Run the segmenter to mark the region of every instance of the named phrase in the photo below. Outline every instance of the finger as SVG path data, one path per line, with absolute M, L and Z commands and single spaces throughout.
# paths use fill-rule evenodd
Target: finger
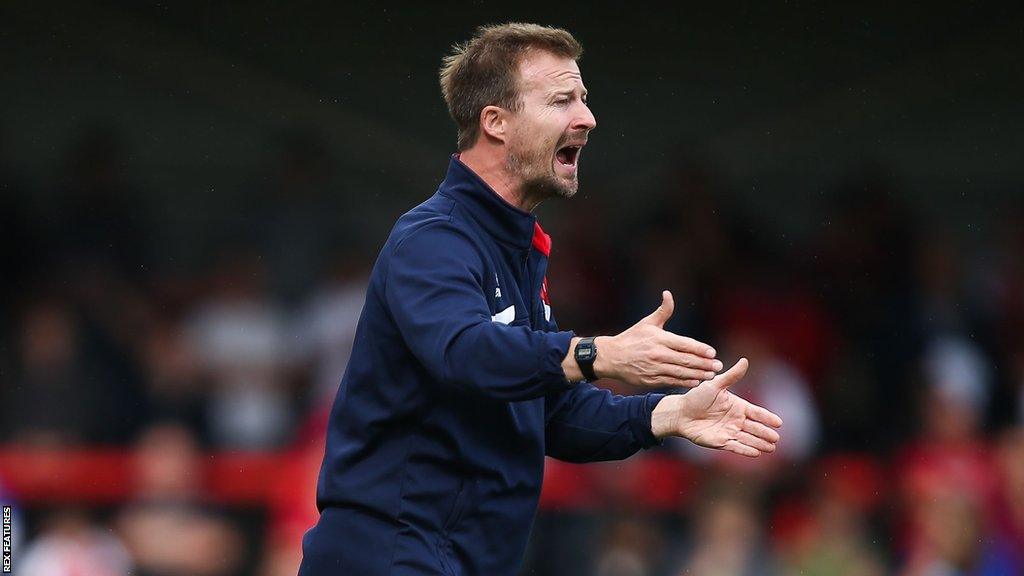
M 661 386 L 680 387 L 693 388 L 699 385 L 702 380 L 698 379 L 682 377 L 662 376 L 657 376 L 649 384 L 653 386 Z
M 770 442 L 775 443 L 779 441 L 780 437 L 779 433 L 766 425 L 748 418 L 745 421 L 742 428 L 743 431 Z
M 660 343 L 677 352 L 688 353 L 707 358 L 715 358 L 716 352 L 714 348 L 709 345 L 688 337 L 682 336 L 667 331 L 662 334 Z
M 657 360 L 665 363 L 692 369 L 697 369 L 709 373 L 702 378 L 704 379 L 712 379 L 723 367 L 723 363 L 719 360 L 689 353 L 678 352 L 674 350 L 670 349 L 663 354 L 656 357 Z
M 640 323 L 651 324 L 663 328 L 668 319 L 672 316 L 674 309 L 674 301 L 670 291 L 666 290 L 662 292 L 662 301 L 660 306 L 652 313 L 640 321 Z
M 737 440 L 729 440 L 724 444 L 723 449 L 741 455 L 754 458 L 758 457 L 761 453 L 757 449 L 742 443 Z
M 778 415 L 760 406 L 751 403 L 746 410 L 746 415 L 748 418 L 772 427 L 777 428 L 781 427 L 783 421 Z
M 688 368 L 669 364 L 660 366 L 661 373 L 657 375 L 676 380 L 689 380 L 694 379 L 700 381 L 710 380 L 716 376 L 714 372 L 701 369 Z
M 742 358 L 727 371 L 716 376 L 710 381 L 720 390 L 724 390 L 738 381 L 746 374 L 749 364 L 746 358 Z
M 770 453 L 775 451 L 775 444 L 746 432 L 741 431 L 737 435 L 737 440 L 743 444 L 751 447 L 761 452 Z

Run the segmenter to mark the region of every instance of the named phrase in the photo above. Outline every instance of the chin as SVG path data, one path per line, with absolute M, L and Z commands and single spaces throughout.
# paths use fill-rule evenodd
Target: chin
M 578 189 L 578 185 L 575 181 L 571 186 L 563 184 L 556 187 L 556 194 L 563 198 L 571 198 L 577 193 Z
M 578 192 L 578 181 L 574 179 L 570 180 L 553 176 L 544 186 L 548 192 L 548 196 L 554 197 L 569 198 L 573 197 Z
M 578 187 L 578 180 L 562 178 L 552 173 L 527 180 L 524 184 L 524 188 L 531 191 L 531 195 L 537 198 L 542 199 L 557 197 L 566 198 L 570 198 L 576 194 Z
M 572 178 L 567 178 L 555 176 L 553 174 L 553 184 L 557 195 L 564 198 L 571 198 L 577 193 L 579 184 L 575 173 Z

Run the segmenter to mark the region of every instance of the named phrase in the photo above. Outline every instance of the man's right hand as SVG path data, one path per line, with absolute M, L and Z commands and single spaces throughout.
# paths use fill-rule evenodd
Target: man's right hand
M 662 303 L 654 312 L 617 336 L 602 336 L 594 339 L 598 352 L 594 365 L 595 374 L 601 378 L 611 378 L 633 385 L 649 387 L 663 387 L 670 386 L 695 387 L 702 381 L 713 379 L 723 367 L 723 363 L 715 358 L 716 353 L 713 347 L 696 340 L 666 331 L 663 326 L 673 314 L 674 304 L 672 295 L 668 290 L 662 292 Z

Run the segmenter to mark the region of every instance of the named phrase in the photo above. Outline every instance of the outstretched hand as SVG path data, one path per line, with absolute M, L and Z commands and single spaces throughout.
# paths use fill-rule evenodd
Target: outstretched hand
M 610 377 L 636 386 L 659 387 L 672 386 L 695 387 L 703 380 L 713 379 L 723 367 L 722 362 L 715 358 L 716 352 L 711 346 L 693 339 L 664 330 L 664 326 L 674 312 L 674 299 L 668 290 L 662 292 L 662 304 L 653 312 L 622 333 L 611 337 L 598 337 L 595 343 L 599 351 L 594 366 L 595 371 L 599 377 Z
M 676 436 L 686 438 L 701 446 L 729 451 L 749 457 L 756 457 L 765 452 L 774 452 L 780 437 L 775 429 L 782 425 L 781 417 L 762 407 L 757 406 L 730 392 L 727 388 L 744 377 L 749 364 L 744 357 L 728 370 L 700 384 L 685 394 L 665 396 L 652 412 L 652 430 L 657 437 Z

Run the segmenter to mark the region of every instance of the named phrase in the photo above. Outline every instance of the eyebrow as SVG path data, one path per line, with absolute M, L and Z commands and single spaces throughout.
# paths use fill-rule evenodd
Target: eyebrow
M 549 98 L 557 96 L 566 95 L 571 95 L 575 93 L 575 88 L 570 88 L 568 89 L 560 89 L 553 91 L 549 93 Z M 581 95 L 582 98 L 586 98 L 588 95 L 588 91 L 584 88 Z

